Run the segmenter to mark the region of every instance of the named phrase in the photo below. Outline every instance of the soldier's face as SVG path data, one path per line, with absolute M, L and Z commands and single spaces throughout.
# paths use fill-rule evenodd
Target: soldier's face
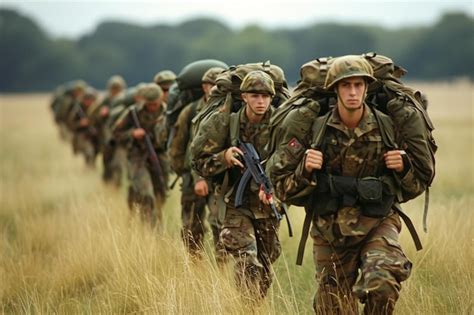
M 337 85 L 338 104 L 346 109 L 346 110 L 351 111 L 357 110 L 361 108 L 365 97 L 366 89 L 366 80 L 362 77 L 353 77 L 341 80 Z
M 271 95 L 267 94 L 247 93 L 242 93 L 242 98 L 247 105 L 248 109 L 255 115 L 260 116 L 265 114 L 269 107 L 271 102 Z
M 88 108 L 89 107 L 94 103 L 95 99 L 90 97 L 85 97 L 83 100 L 83 102 L 84 106 Z
M 160 109 L 161 104 L 161 100 L 160 98 L 153 101 L 147 101 L 145 104 L 146 110 L 149 112 L 155 112 Z
M 202 83 L 202 88 L 205 95 L 206 99 L 209 97 L 210 93 L 211 90 L 214 85 L 210 83 Z
M 110 96 L 114 97 L 118 95 L 123 90 L 122 87 L 118 86 L 112 86 L 109 90 L 109 92 Z

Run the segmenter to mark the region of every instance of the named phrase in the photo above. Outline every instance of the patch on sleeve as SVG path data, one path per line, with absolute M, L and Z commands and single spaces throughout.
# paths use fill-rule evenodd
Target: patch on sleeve
M 302 148 L 302 144 L 294 137 L 289 141 L 288 146 L 289 148 L 293 150 L 300 150 Z

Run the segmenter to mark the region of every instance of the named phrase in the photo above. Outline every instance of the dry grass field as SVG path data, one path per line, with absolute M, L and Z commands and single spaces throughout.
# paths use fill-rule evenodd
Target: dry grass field
M 125 200 L 125 191 L 116 191 L 102 185 L 99 171 L 87 170 L 81 158 L 73 156 L 70 145 L 61 141 L 48 109 L 49 95 L 0 95 L 0 313 L 11 314 L 125 314 L 134 313 L 157 314 L 311 314 L 311 298 L 314 293 L 314 269 L 309 241 L 303 267 L 295 266 L 295 260 L 304 212 L 296 208 L 289 209 L 296 236 L 289 239 L 285 223 L 280 233 L 284 252 L 275 266 L 276 280 L 267 299 L 259 306 L 246 304 L 235 289 L 231 271 L 217 269 L 212 251 L 208 248 L 206 258 L 197 262 L 190 260 L 183 247 L 179 236 L 180 220 L 179 192 L 176 188 L 171 194 L 164 211 L 164 230 L 160 233 L 155 233 L 130 219 Z M 402 232 L 402 245 L 414 265 L 412 277 L 404 283 L 401 296 L 396 310 L 396 314 L 473 314 L 474 288 L 474 235 L 472 222 L 474 203 L 474 177 L 473 173 L 474 149 L 474 85 L 464 82 L 453 84 L 413 84 L 427 93 L 431 103 L 429 111 L 437 128 L 435 134 L 439 147 L 437 158 L 437 174 L 431 193 L 428 235 L 422 232 L 423 197 L 404 205 L 406 212 L 410 214 L 422 238 L 424 249 L 417 253 L 406 229 Z

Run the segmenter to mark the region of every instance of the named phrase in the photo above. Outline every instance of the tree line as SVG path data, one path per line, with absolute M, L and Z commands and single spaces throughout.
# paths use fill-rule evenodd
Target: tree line
M 10 9 L 0 9 L 0 70 L 0 92 L 29 91 L 48 91 L 63 82 L 78 78 L 82 78 L 95 87 L 104 88 L 106 80 L 113 74 L 122 74 L 130 85 L 143 81 L 151 81 L 154 74 L 162 69 L 170 69 L 177 73 L 187 64 L 198 59 L 213 58 L 221 60 L 230 65 L 268 60 L 284 69 L 289 82 L 294 83 L 299 79 L 299 69 L 302 64 L 318 57 L 362 53 L 372 51 L 389 56 L 409 71 L 407 79 L 441 80 L 463 77 L 474 79 L 474 18 L 462 12 L 445 13 L 434 25 L 419 27 L 408 27 L 392 30 L 377 26 L 353 24 L 319 23 L 298 28 L 267 29 L 252 25 L 236 30 L 216 20 L 203 18 L 190 20 L 174 26 L 161 24 L 149 27 L 115 21 L 102 22 L 93 32 L 76 39 L 53 39 L 30 18 Z

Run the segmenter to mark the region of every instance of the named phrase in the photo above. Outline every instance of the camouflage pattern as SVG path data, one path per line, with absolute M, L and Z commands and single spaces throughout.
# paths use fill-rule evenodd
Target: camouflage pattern
M 99 150 L 97 134 L 95 129 L 93 126 L 94 123 L 92 113 L 97 105 L 94 103 L 97 97 L 97 92 L 91 88 L 87 88 L 82 101 L 76 101 L 73 106 L 69 114 L 66 122 L 68 127 L 72 134 L 72 145 L 74 154 L 83 154 L 87 166 L 93 168 L 95 167 L 95 161 Z M 88 126 L 82 126 L 81 123 L 82 118 L 79 114 L 79 108 L 80 106 L 88 121 Z M 87 99 L 91 102 L 89 106 L 84 105 Z
M 244 93 L 246 92 L 255 93 L 263 93 L 273 95 L 275 95 L 275 90 L 274 83 L 270 76 L 266 73 L 262 71 L 250 71 L 244 78 L 240 86 L 240 91 Z
M 214 186 L 212 182 L 207 181 L 209 192 L 208 196 L 202 197 L 195 194 L 194 187 L 197 182 L 204 179 L 197 174 L 191 167 L 191 162 L 190 145 L 194 136 L 192 125 L 192 120 L 196 114 L 207 106 L 204 96 L 198 100 L 187 105 L 181 112 L 175 125 L 175 135 L 172 140 L 169 150 L 172 169 L 182 178 L 181 192 L 182 220 L 183 225 L 182 232 L 183 239 L 189 250 L 193 255 L 198 255 L 203 246 L 202 242 L 206 231 L 205 225 L 206 217 L 206 204 L 209 210 L 208 221 L 210 223 L 215 247 L 217 250 L 220 227 L 217 218 L 218 213 L 217 206 L 214 195 Z
M 221 247 L 218 256 L 223 257 L 230 254 L 234 257 L 236 265 L 236 278 L 238 286 L 244 294 L 248 294 L 252 299 L 265 297 L 272 283 L 272 269 L 271 265 L 277 260 L 281 253 L 281 245 L 278 238 L 279 222 L 276 218 L 256 219 L 248 216 L 245 212 L 251 212 L 251 209 L 236 209 L 228 205 L 220 236 Z
M 380 218 L 374 218 L 361 215 L 361 207 L 357 204 L 352 207 L 339 208 L 335 214 L 315 215 L 313 219 L 312 235 L 314 243 L 314 257 L 319 290 L 315 298 L 316 311 L 326 314 L 338 313 L 337 297 L 358 297 L 363 301 L 368 301 L 366 308 L 381 310 L 377 307 L 385 307 L 385 311 L 390 314 L 399 295 L 400 283 L 409 276 L 411 265 L 403 253 L 398 242 L 398 234 L 400 230 L 398 215 L 391 210 L 387 216 Z M 336 107 L 330 114 L 320 150 L 324 157 L 322 172 L 335 175 L 356 177 L 381 176 L 391 177 L 393 173 L 386 170 L 383 155 L 388 149 L 383 143 L 379 126 L 373 112 L 368 106 L 364 104 L 364 115 L 358 126 L 351 131 L 342 123 Z M 316 124 L 322 122 L 321 117 L 315 120 L 310 129 L 300 130 L 299 126 L 308 126 L 302 122 L 309 117 L 294 115 L 292 120 L 285 120 L 288 131 L 282 139 L 266 169 L 274 183 L 277 194 L 283 201 L 310 207 L 315 203 L 311 199 L 318 186 L 318 182 L 304 172 L 304 162 L 305 152 L 311 145 Z M 405 171 L 396 177 L 402 187 L 407 190 L 419 190 L 411 165 L 406 165 Z M 361 281 L 354 285 L 359 273 L 361 269 Z M 384 115 L 378 111 L 377 115 Z
M 144 221 L 149 222 L 153 227 L 161 222 L 162 214 L 162 207 L 165 201 L 165 197 L 159 194 L 159 181 L 158 177 L 152 168 L 148 158 L 149 154 L 146 147 L 144 139 L 140 140 L 133 138 L 132 133 L 135 128 L 131 115 L 131 110 L 136 107 L 138 118 L 142 127 L 151 138 L 164 173 L 163 176 L 166 184 L 168 181 L 169 167 L 169 163 L 165 148 L 167 136 L 167 131 L 165 127 L 165 114 L 166 109 L 162 106 L 155 112 L 149 112 L 144 104 L 137 106 L 133 106 L 127 109 L 122 116 L 116 123 L 113 129 L 114 136 L 118 143 L 126 149 L 127 155 L 127 167 L 129 183 L 128 196 L 128 202 L 130 210 L 139 213 Z
M 214 85 L 216 84 L 216 80 L 218 75 L 223 71 L 225 70 L 224 68 L 220 67 L 213 67 L 211 68 L 205 72 L 202 78 L 202 83 L 208 83 Z
M 116 187 L 120 187 L 125 167 L 126 169 L 126 152 L 124 148 L 118 145 L 113 137 L 110 116 L 110 111 L 113 103 L 124 96 L 126 86 L 126 82 L 121 76 L 115 75 L 110 78 L 107 83 L 108 90 L 107 94 L 95 111 L 94 113 L 95 119 L 95 127 L 98 131 L 99 137 L 99 144 L 102 155 L 103 170 L 102 177 L 105 183 L 110 184 Z M 104 110 L 109 112 L 105 115 L 101 115 Z
M 70 113 L 75 103 L 80 100 L 83 94 L 87 87 L 87 83 L 82 80 L 77 80 L 65 84 L 58 88 L 57 95 L 56 94 L 54 100 L 52 103 L 52 109 L 54 116 L 55 121 L 58 125 L 61 139 L 67 141 L 72 140 L 72 135 L 68 126 L 67 120 L 69 119 Z
M 325 89 L 330 89 L 334 88 L 336 83 L 346 78 L 360 76 L 364 77 L 370 82 L 376 81 L 373 75 L 373 70 L 370 64 L 364 57 L 355 55 L 346 55 L 338 58 L 334 60 L 328 72 L 325 82 Z
M 164 70 L 159 72 L 154 76 L 154 80 L 153 81 L 158 85 L 162 85 L 162 84 L 166 85 L 170 85 L 175 81 L 177 77 L 175 73 L 169 70 Z
M 279 226 L 273 217 L 271 208 L 261 203 L 258 197 L 259 188 L 252 179 L 245 190 L 242 207 L 234 209 L 236 186 L 243 174 L 238 167 L 228 168 L 224 158 L 225 151 L 231 146 L 231 137 L 229 127 L 229 113 L 217 111 L 201 124 L 198 133 L 192 143 L 191 150 L 194 166 L 199 175 L 220 182 L 227 171 L 229 192 L 223 185 L 221 194 L 225 194 L 226 211 L 224 217 L 219 240 L 222 248 L 218 254 L 219 258 L 225 259 L 228 254 L 236 259 L 236 273 L 238 284 L 246 287 L 254 297 L 264 297 L 271 283 L 271 263 L 277 259 L 280 253 L 280 245 L 277 234 Z M 259 124 L 250 123 L 245 112 L 247 106 L 243 106 L 238 112 L 231 115 L 237 115 L 240 123 L 239 134 L 241 141 L 252 143 L 262 159 L 265 160 L 268 155 L 265 146 L 269 138 L 269 132 L 268 125 L 273 111 L 271 105 Z
M 159 98 L 163 96 L 163 91 L 161 87 L 155 84 L 147 84 L 143 89 L 141 93 L 145 101 L 154 101 Z
M 110 77 L 107 83 L 107 89 L 117 88 L 122 89 L 126 89 L 127 87 L 127 85 L 123 77 L 119 75 L 115 75 L 111 77 Z

